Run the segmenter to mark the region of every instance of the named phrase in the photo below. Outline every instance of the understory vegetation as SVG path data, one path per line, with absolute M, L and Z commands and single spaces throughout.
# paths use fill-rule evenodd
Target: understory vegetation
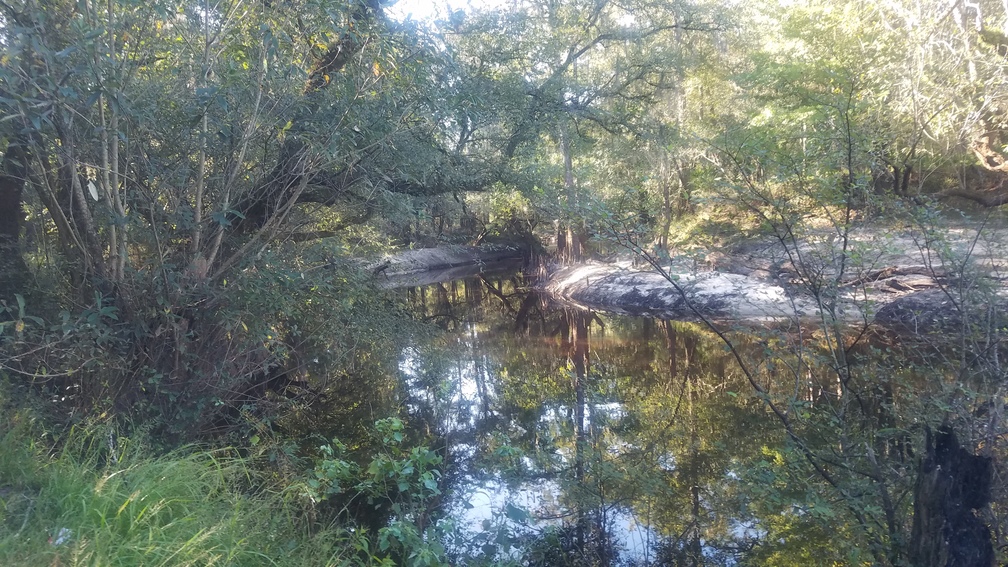
M 1008 5 L 999 2 L 616 0 L 535 0 L 435 7 L 428 17 L 404 0 L 0 0 L 0 565 L 611 565 L 937 565 L 955 551 L 927 543 L 951 521 L 988 551 L 957 564 L 988 565 L 1008 549 L 1004 283 L 1008 246 L 1003 209 L 1008 200 Z M 658 272 L 685 298 L 683 274 L 715 269 L 752 272 L 779 286 L 794 316 L 771 325 L 709 319 L 697 308 L 693 323 L 643 322 L 643 348 L 613 348 L 627 371 L 594 360 L 589 338 L 632 325 L 573 310 L 552 311 L 534 294 L 534 267 L 627 259 Z M 444 245 L 515 247 L 529 259 L 523 276 L 391 291 L 383 254 Z M 557 511 L 551 516 L 510 500 L 467 531 L 456 525 L 464 481 L 480 475 L 512 488 L 522 477 L 555 484 Z M 562 362 L 548 365 L 504 339 L 483 346 L 491 355 L 451 369 L 452 338 L 504 330 L 553 349 Z M 621 559 L 609 534 L 620 512 L 647 510 L 648 554 Z M 969 469 L 952 480 L 978 488 L 955 504 L 936 499 L 952 457 Z M 478 417 L 461 425 L 458 380 L 477 371 Z M 724 429 L 753 432 L 746 442 L 718 437 Z M 468 317 L 486 302 L 496 309 L 486 321 Z M 769 250 L 740 269 L 735 257 Z

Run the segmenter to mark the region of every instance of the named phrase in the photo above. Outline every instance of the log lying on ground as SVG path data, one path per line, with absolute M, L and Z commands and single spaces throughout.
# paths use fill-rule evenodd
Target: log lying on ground
M 864 287 L 888 293 L 898 293 L 937 288 L 943 285 L 951 285 L 955 284 L 955 279 L 947 270 L 920 265 L 909 265 L 905 266 L 891 266 L 866 272 L 844 282 L 844 287 L 853 288 Z

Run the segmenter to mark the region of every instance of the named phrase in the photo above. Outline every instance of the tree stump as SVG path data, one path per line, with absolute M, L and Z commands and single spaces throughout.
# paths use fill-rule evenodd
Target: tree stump
M 943 425 L 933 437 L 930 429 L 926 429 L 926 451 L 920 467 L 914 495 L 914 515 L 910 546 L 910 564 L 916 567 L 989 567 L 994 565 L 994 550 L 990 531 L 978 514 L 989 503 L 992 479 L 992 463 L 990 458 L 974 455 L 961 447 L 953 429 Z

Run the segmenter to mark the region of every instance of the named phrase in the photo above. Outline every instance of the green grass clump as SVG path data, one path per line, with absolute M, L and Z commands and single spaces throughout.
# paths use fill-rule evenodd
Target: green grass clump
M 13 408 L 0 388 L 0 549 L 0 566 L 93 565 L 156 566 L 261 565 L 337 565 L 355 562 L 353 535 L 338 529 L 311 531 L 298 499 L 289 492 L 264 490 L 242 459 L 227 451 L 210 451 L 193 448 L 155 457 L 136 442 L 110 452 L 100 426 L 72 431 L 56 451 L 44 440 L 40 427 L 27 410 Z

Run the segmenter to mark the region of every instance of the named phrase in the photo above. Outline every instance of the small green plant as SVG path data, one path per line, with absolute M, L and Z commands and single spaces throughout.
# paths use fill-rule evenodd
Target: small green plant
M 420 567 L 446 564 L 443 541 L 449 527 L 447 521 L 435 519 L 434 512 L 439 505 L 442 457 L 426 446 L 407 447 L 405 425 L 399 417 L 376 421 L 375 429 L 381 447 L 365 467 L 347 458 L 347 447 L 337 440 L 320 448 L 322 456 L 307 484 L 312 498 L 319 501 L 338 496 L 348 504 L 364 500 L 369 507 L 389 509 L 391 520 L 377 531 L 377 538 L 363 551 L 372 550 L 367 559 L 383 564 L 390 563 Z

